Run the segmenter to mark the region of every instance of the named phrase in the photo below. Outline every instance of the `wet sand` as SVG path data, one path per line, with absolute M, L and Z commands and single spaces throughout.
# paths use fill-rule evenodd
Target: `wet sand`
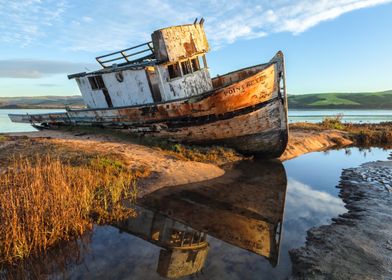
M 291 130 L 290 129 L 289 140 L 286 150 L 280 158 L 281 161 L 289 160 L 304 154 L 312 152 L 320 151 L 324 151 L 332 148 L 349 146 L 353 144 L 353 141 L 348 138 L 348 133 L 342 131 L 336 130 L 332 130 L 316 131 L 306 130 L 295 129 Z

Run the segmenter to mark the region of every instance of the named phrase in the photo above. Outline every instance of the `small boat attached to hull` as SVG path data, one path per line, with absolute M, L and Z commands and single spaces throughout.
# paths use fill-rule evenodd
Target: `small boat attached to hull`
M 286 148 L 288 137 L 287 104 L 283 53 L 279 52 L 267 63 L 253 66 L 210 79 L 208 72 L 198 73 L 207 70 L 202 69 L 169 81 L 169 92 L 181 98 L 169 98 L 163 79 L 159 79 L 163 84 L 160 91 L 158 86 L 151 86 L 153 79 L 149 80 L 152 99 L 156 96 L 157 88 L 162 100 L 141 104 L 121 106 L 113 106 L 112 100 L 116 102 L 115 94 L 109 95 L 111 86 L 101 86 L 108 105 L 106 108 L 93 108 L 73 110 L 69 109 L 63 113 L 39 114 L 10 114 L 9 116 L 13 122 L 22 122 L 41 125 L 45 127 L 68 126 L 95 126 L 126 129 L 133 133 L 162 138 L 186 143 L 207 144 L 219 143 L 235 149 L 245 154 L 253 154 L 271 158 L 280 156 Z M 91 78 L 85 73 L 75 74 L 71 78 L 76 78 L 83 96 L 88 106 L 87 93 L 83 93 L 83 79 L 86 75 L 91 84 Z M 116 67 L 109 71 L 121 74 L 124 80 L 127 76 L 124 68 Z M 207 77 L 188 81 L 193 78 L 192 74 Z M 90 87 L 94 88 L 105 80 L 101 79 Z M 204 85 L 207 89 L 200 93 L 196 92 Z M 186 89 L 183 97 L 178 89 Z M 158 76 L 165 77 L 157 67 Z M 105 68 L 102 77 L 109 74 Z M 181 69 L 185 69 L 186 65 L 181 62 Z M 179 78 L 183 78 L 182 84 L 178 84 Z M 194 69 L 201 68 L 196 65 Z M 198 86 L 198 81 L 203 84 Z M 124 70 L 119 72 L 118 68 Z

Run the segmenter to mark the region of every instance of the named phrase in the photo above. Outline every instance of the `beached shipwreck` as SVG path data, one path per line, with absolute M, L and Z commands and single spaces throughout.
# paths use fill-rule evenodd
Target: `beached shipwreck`
M 182 142 L 205 144 L 219 143 L 234 148 L 243 153 L 261 155 L 265 157 L 279 157 L 285 149 L 288 139 L 287 102 L 285 84 L 284 57 L 280 51 L 267 63 L 256 65 L 213 78 L 210 77 L 205 54 L 210 50 L 203 26 L 204 20 L 196 21 L 192 24 L 164 28 L 151 33 L 152 41 L 144 44 L 95 58 L 103 68 L 97 71 L 72 74 L 67 77 L 76 80 L 87 109 L 68 109 L 63 113 L 37 114 L 9 114 L 12 122 L 23 122 L 50 128 L 61 126 L 97 126 L 126 129 L 133 133 L 154 136 Z

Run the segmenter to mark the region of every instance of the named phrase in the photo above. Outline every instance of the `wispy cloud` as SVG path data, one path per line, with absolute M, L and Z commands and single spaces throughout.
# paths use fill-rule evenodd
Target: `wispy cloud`
M 0 0 L 0 42 L 17 43 L 22 46 L 26 46 L 40 38 L 45 37 L 47 30 L 59 20 L 66 9 L 66 4 L 65 0 L 25 0 L 21 1 L 15 0 Z
M 80 72 L 88 68 L 92 68 L 97 66 L 95 64 L 75 63 L 64 61 L 35 60 L 23 59 L 15 59 L 13 60 L 0 60 L 0 78 L 18 78 L 37 79 L 46 76 L 55 74 L 64 73 Z
M 326 217 L 336 216 L 341 213 L 345 212 L 344 204 L 340 198 L 331 195 L 325 192 L 319 191 L 313 189 L 309 186 L 293 179 L 289 178 L 288 182 L 289 186 L 289 190 L 287 194 L 286 200 L 286 204 L 289 204 L 291 209 L 296 209 L 293 211 L 298 218 L 312 217 L 316 212 L 322 221 Z
M 206 17 L 208 22 L 207 29 L 210 38 L 215 45 L 222 45 L 231 43 L 237 40 L 254 38 L 266 36 L 273 33 L 284 32 L 289 32 L 293 34 L 300 34 L 324 21 L 332 20 L 346 13 L 363 8 L 371 7 L 391 2 L 391 0 L 320 0 L 316 1 L 310 0 L 303 0 L 291 1 L 287 0 L 265 1 L 246 1 L 241 3 L 221 0 L 219 6 L 214 8 L 219 10 L 218 16 L 214 16 L 214 12 L 209 13 Z
M 204 17 L 206 21 L 206 28 L 209 39 L 214 47 L 232 43 L 239 40 L 261 37 L 280 32 L 289 32 L 293 34 L 299 34 L 315 26 L 324 21 L 332 20 L 348 12 L 391 2 L 392 0 L 299 0 L 295 1 L 283 0 L 268 1 L 264 0 L 217 0 L 190 2 L 162 0 L 145 0 L 138 3 L 122 0 L 118 0 L 114 3 L 107 1 L 91 1 L 67 2 L 67 0 L 36 0 L 14 1 L 0 0 L 0 41 L 27 45 L 46 37 L 62 47 L 76 51 L 84 51 L 97 52 L 120 48 L 149 39 L 150 32 L 156 29 L 165 26 L 192 22 L 195 17 Z

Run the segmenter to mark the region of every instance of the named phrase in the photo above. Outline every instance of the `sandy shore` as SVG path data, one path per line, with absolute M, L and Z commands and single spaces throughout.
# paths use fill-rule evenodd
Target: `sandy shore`
M 282 161 L 288 160 L 310 152 L 323 151 L 336 147 L 343 147 L 348 146 L 354 143 L 348 138 L 348 133 L 341 131 L 335 130 L 313 131 L 309 130 L 291 129 L 289 136 L 289 141 L 286 149 L 284 153 L 280 158 L 281 162 Z
M 8 136 L 26 136 L 37 141 L 45 141 L 57 145 L 86 152 L 100 152 L 113 154 L 119 157 L 129 168 L 136 169 L 142 167 L 147 167 L 151 172 L 150 176 L 138 182 L 139 190 L 139 195 L 142 196 L 147 192 L 151 192 L 157 189 L 167 186 L 172 186 L 206 180 L 214 178 L 223 175 L 225 171 L 216 165 L 198 162 L 180 160 L 170 155 L 159 149 L 131 143 L 127 141 L 105 134 L 95 134 L 60 131 L 45 130 L 43 131 L 24 133 L 9 133 Z M 12 141 L 0 143 L 0 152 L 13 142 Z
M 85 132 L 67 131 L 43 130 L 43 131 L 20 133 L 10 133 L 6 135 L 32 138 L 38 141 L 45 141 L 66 147 L 78 148 L 82 151 L 110 152 L 116 154 L 123 159 L 130 168 L 136 168 L 142 166 L 147 166 L 151 171 L 151 176 L 139 182 L 140 196 L 166 186 L 172 186 L 212 179 L 224 174 L 224 170 L 216 164 L 196 162 L 179 159 L 168 154 L 163 150 L 133 143 L 115 135 Z M 280 159 L 282 161 L 294 158 L 303 154 L 316 151 L 323 151 L 338 146 L 346 146 L 352 143 L 343 132 L 335 131 L 305 131 L 295 130 L 290 132 L 290 137 L 287 149 Z M 0 143 L 0 151 L 11 143 L 4 141 Z M 243 159 L 239 157 L 234 160 Z

